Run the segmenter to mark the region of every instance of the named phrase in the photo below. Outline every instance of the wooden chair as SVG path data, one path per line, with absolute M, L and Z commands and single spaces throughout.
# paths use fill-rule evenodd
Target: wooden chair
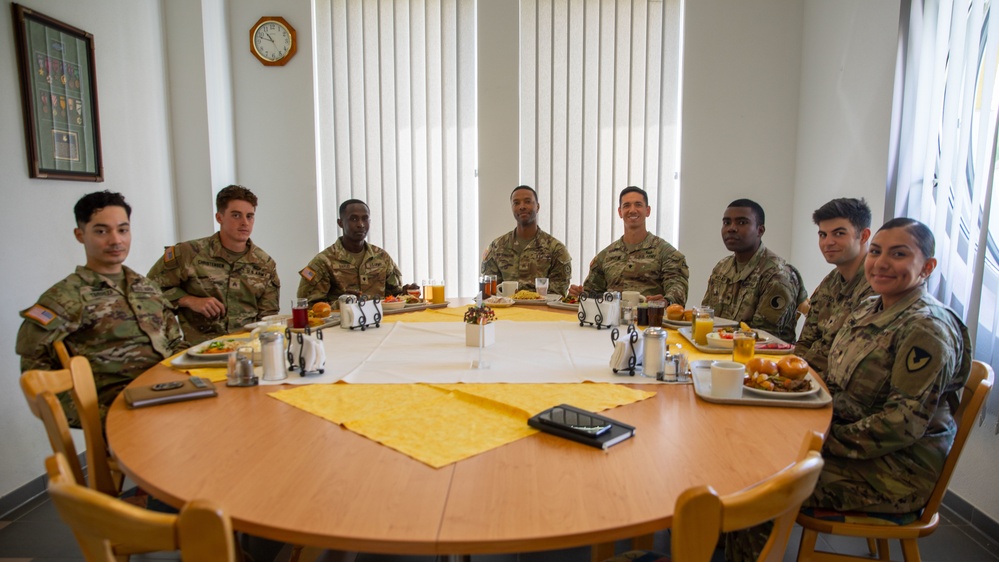
M 77 484 L 68 460 L 60 452 L 45 460 L 49 479 L 48 490 L 53 503 L 62 518 L 72 530 L 88 562 L 113 562 L 117 559 L 111 545 L 120 545 L 134 552 L 179 551 L 184 562 L 232 562 L 236 560 L 231 522 L 221 509 L 206 501 L 197 500 L 189 503 L 176 515 L 151 512 Z
M 64 342 L 60 340 L 53 343 L 53 347 L 59 359 L 63 369 L 68 369 L 70 366 L 70 361 L 71 357 L 66 346 Z
M 954 416 L 957 423 L 957 431 L 954 442 L 945 461 L 941 474 L 919 519 L 910 524 L 900 525 L 829 521 L 799 514 L 797 521 L 803 528 L 798 557 L 798 562 L 817 561 L 867 560 L 871 558 L 844 555 L 815 550 L 818 533 L 823 533 L 866 538 L 871 556 L 879 555 L 879 560 L 889 560 L 889 539 L 896 539 L 900 541 L 904 559 L 908 562 L 918 562 L 920 558 L 917 540 L 932 533 L 938 525 L 939 519 L 938 510 L 956 465 L 976 418 L 980 414 L 994 381 L 994 371 L 989 365 L 979 361 L 973 361 L 971 372 L 965 385 L 959 408 Z
M 797 462 L 755 486 L 721 497 L 709 486 L 698 486 L 686 490 L 677 499 L 671 536 L 671 558 L 678 562 L 710 561 L 722 533 L 745 529 L 773 520 L 775 524 L 758 560 L 768 562 L 782 561 L 799 508 L 803 501 L 811 495 L 824 463 L 821 457 L 822 437 L 816 433 L 807 432 Z M 611 560 L 624 560 L 620 557 Z
M 55 371 L 34 370 L 23 373 L 20 380 L 22 390 L 32 413 L 43 421 L 53 452 L 64 454 L 71 467 L 71 471 L 78 483 L 112 496 L 120 495 L 123 477 L 109 456 L 99 416 L 96 388 L 89 362 L 85 357 L 77 356 L 69 359 L 69 368 Z M 78 411 L 85 439 L 88 479 L 84 480 L 83 474 L 65 413 L 56 395 L 68 391 Z

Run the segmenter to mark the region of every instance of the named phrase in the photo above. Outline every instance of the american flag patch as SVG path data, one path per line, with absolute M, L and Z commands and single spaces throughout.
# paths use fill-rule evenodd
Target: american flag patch
M 164 262 L 169 262 L 173 261 L 176 257 L 175 249 L 174 245 L 169 247 L 166 247 L 164 255 Z
M 23 313 L 24 317 L 34 320 L 44 326 L 48 325 L 52 321 L 58 316 L 55 313 L 49 309 L 39 304 L 36 304 Z
M 300 275 L 306 280 L 311 282 L 315 278 L 316 274 L 314 270 L 307 266 L 300 271 Z

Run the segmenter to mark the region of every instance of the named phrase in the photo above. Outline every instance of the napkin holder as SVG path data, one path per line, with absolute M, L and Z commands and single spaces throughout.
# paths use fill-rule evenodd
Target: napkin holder
M 626 335 L 622 338 L 618 326 L 611 329 L 611 340 L 614 350 L 611 358 L 610 365 L 614 374 L 624 376 L 634 376 L 643 355 L 643 345 L 644 341 L 639 332 L 633 324 L 628 324 Z
M 288 372 L 297 372 L 303 377 L 313 375 L 319 375 L 324 373 L 325 357 L 322 362 L 322 364 L 311 370 L 307 369 L 307 363 L 305 355 L 303 351 L 305 348 L 304 344 L 306 336 L 314 335 L 319 342 L 323 343 L 323 333 L 321 329 L 313 330 L 309 327 L 304 328 L 306 329 L 293 332 L 288 328 L 285 333 L 287 342 L 287 350 Z
M 377 296 L 369 298 L 364 296 L 342 295 L 338 298 L 341 315 L 340 328 L 350 330 L 360 329 L 362 331 L 372 327 L 380 327 L 383 314 L 381 299 Z
M 619 294 L 615 292 L 609 292 L 590 294 L 583 292 L 579 297 L 579 309 L 577 315 L 581 326 L 589 325 L 594 326 L 598 329 L 615 327 L 620 323 L 621 307 L 621 302 Z

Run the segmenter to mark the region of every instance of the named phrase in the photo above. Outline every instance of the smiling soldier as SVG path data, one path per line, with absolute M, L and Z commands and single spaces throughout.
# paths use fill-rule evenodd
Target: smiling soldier
M 808 298 L 802 284 L 800 274 L 779 256 L 764 246 L 761 239 L 765 231 L 765 213 L 760 205 L 748 199 L 740 199 L 730 203 L 723 216 L 721 233 L 725 247 L 734 254 L 720 260 L 712 270 L 702 304 L 713 308 L 715 316 L 748 323 L 751 327 L 765 330 L 787 342 L 795 341 L 796 308 Z
M 624 188 L 619 196 L 618 213 L 624 224 L 624 233 L 622 237 L 603 250 L 591 260 L 589 273 L 582 286 L 574 285 L 570 287 L 570 295 L 577 296 L 585 290 L 598 292 L 634 290 L 640 292 L 650 300 L 664 300 L 669 304 L 685 304 L 687 298 L 689 271 L 684 255 L 665 240 L 649 232 L 646 227 L 646 220 L 651 214 L 647 192 L 635 186 Z
M 254 224 L 258 199 L 250 190 L 240 186 L 230 185 L 216 195 L 216 220 L 220 226 L 219 232 L 206 238 L 185 242 L 166 248 L 163 259 L 157 262 L 149 272 L 149 277 L 160 284 L 166 296 L 178 306 L 181 325 L 186 339 L 195 344 L 236 331 L 247 324 L 279 312 L 280 283 L 274 260 L 250 240 Z

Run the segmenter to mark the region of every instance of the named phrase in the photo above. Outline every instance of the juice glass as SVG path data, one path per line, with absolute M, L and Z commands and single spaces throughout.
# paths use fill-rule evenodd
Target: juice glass
M 491 297 L 497 295 L 497 289 L 498 275 L 489 275 L 489 292 Z
M 292 327 L 298 329 L 308 327 L 308 299 L 304 298 L 296 298 L 292 300 Z
M 435 280 L 432 284 L 432 302 L 436 304 L 445 303 L 445 286 L 443 280 Z
M 426 303 L 433 303 L 433 290 L 432 286 L 434 281 L 426 279 L 422 281 L 423 294 L 423 298 Z
M 713 309 L 709 307 L 701 307 L 695 309 L 694 316 L 692 322 L 692 332 L 695 342 L 699 345 L 707 345 L 707 334 L 713 331 L 714 327 L 713 313 Z
M 746 364 L 753 358 L 755 354 L 756 336 L 755 332 L 744 330 L 740 330 L 734 333 L 733 344 L 733 361 Z

